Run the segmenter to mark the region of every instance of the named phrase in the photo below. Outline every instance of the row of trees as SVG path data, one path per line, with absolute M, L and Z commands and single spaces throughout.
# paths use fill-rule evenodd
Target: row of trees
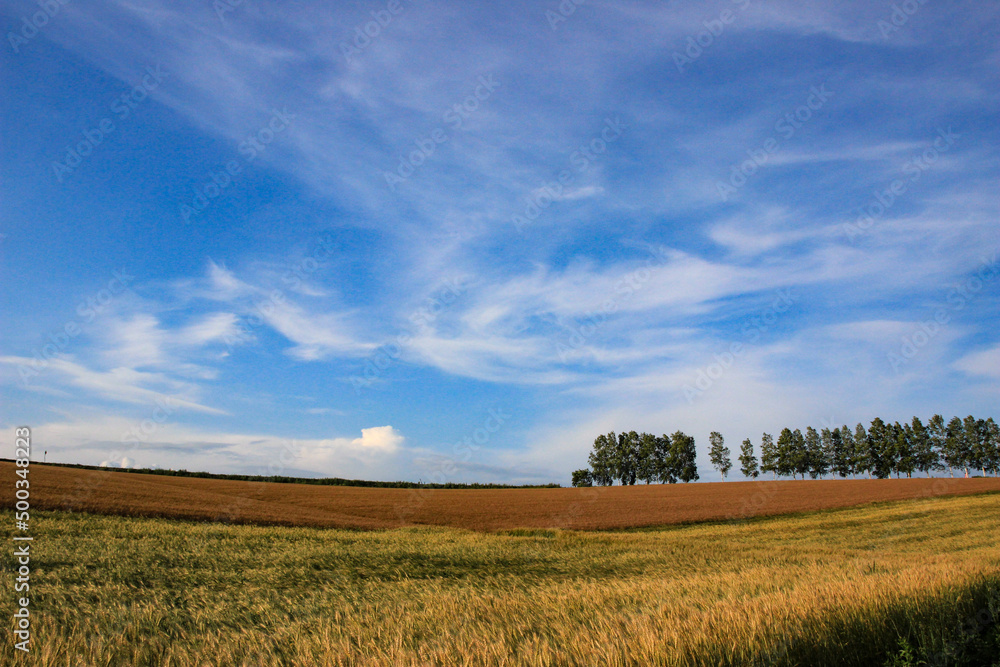
M 925 425 L 917 416 L 906 424 L 884 422 L 881 418 L 874 419 L 867 428 L 859 423 L 853 430 L 846 425 L 834 429 L 808 427 L 804 432 L 784 428 L 776 440 L 766 432 L 761 439 L 759 460 L 750 438 L 743 440 L 738 460 L 742 474 L 749 479 L 762 475 L 821 478 L 829 474 L 841 477 L 873 476 L 881 479 L 893 475 L 910 477 L 916 472 L 929 474 L 946 468 L 953 477 L 957 469 L 968 477 L 970 470 L 997 473 L 1000 468 L 1000 428 L 993 419 L 953 418 L 947 423 L 941 415 L 934 415 Z M 695 439 L 679 431 L 670 436 L 631 432 L 617 434 L 613 432 L 596 437 L 589 459 L 590 468 L 574 471 L 572 481 L 574 486 L 648 483 L 672 483 L 698 480 Z M 709 459 L 725 481 L 733 466 L 730 451 L 719 432 L 711 432 Z
M 876 417 L 867 428 L 860 423 L 852 430 L 846 425 L 833 429 L 808 427 L 804 434 L 799 430 L 782 429 L 776 443 L 770 434 L 764 433 L 761 440 L 759 463 L 749 438 L 743 441 L 738 459 L 744 477 L 754 478 L 770 472 L 772 477 L 783 476 L 821 478 L 828 474 L 843 477 L 865 475 L 882 479 L 893 475 L 910 477 L 917 471 L 929 476 L 932 472 L 947 469 L 952 476 L 957 469 L 969 476 L 970 470 L 996 473 L 1000 465 L 1000 428 L 993 419 L 953 418 L 946 423 L 941 415 L 934 415 L 926 425 L 916 416 L 908 423 L 887 423 Z M 710 437 L 711 447 L 708 455 L 712 464 L 725 478 L 732 467 L 730 452 L 719 433 L 713 432 Z
M 636 481 L 670 483 L 696 481 L 699 477 L 697 469 L 695 439 L 679 430 L 670 436 L 665 434 L 660 436 L 632 431 L 617 434 L 613 431 L 595 438 L 593 449 L 589 457 L 590 468 L 575 471 L 572 476 L 573 486 L 610 485 L 617 481 L 624 485 L 634 485 Z

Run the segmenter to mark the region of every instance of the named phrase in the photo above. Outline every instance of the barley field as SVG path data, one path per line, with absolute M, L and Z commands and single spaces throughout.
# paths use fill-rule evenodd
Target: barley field
M 102 665 L 236 666 L 313 665 L 835 665 L 997 664 L 997 613 L 1000 606 L 1000 494 L 938 497 L 779 517 L 623 531 L 590 532 L 532 529 L 479 532 L 447 527 L 412 527 L 370 531 L 225 524 L 49 511 L 33 513 L 32 605 L 34 646 L 27 664 L 50 666 Z M 7 586 L 12 585 L 14 560 L 6 549 L 2 557 Z M 4 509 L 0 523 L 10 541 L 13 513 Z M 15 662 L 8 631 L 0 660 Z

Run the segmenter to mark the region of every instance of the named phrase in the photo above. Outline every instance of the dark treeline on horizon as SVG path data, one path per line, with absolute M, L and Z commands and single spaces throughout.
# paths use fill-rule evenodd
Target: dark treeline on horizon
M 828 474 L 843 478 L 864 476 L 882 479 L 946 470 L 953 476 L 957 470 L 968 477 L 971 471 L 996 474 L 1000 468 L 1000 428 L 992 418 L 984 419 L 954 417 L 947 423 L 941 415 L 935 415 L 925 424 L 916 416 L 908 423 L 888 423 L 876 417 L 867 428 L 859 422 L 853 430 L 846 425 L 836 428 L 782 429 L 776 441 L 768 432 L 761 436 L 759 460 L 753 442 L 748 438 L 743 441 L 738 459 L 743 477 L 752 478 L 769 473 L 774 477 L 824 478 Z M 671 436 L 631 432 L 598 436 L 589 457 L 590 468 L 574 471 L 573 486 L 610 485 L 616 482 L 630 486 L 638 481 L 668 483 L 697 480 L 695 439 L 679 431 Z M 709 459 L 725 480 L 733 466 L 731 453 L 720 433 L 711 432 Z
M 112 466 L 98 466 L 82 464 L 32 461 L 32 464 L 78 469 L 179 477 L 257 482 L 307 484 L 322 486 L 342 486 L 382 488 L 429 489 L 512 489 L 561 488 L 559 483 L 526 484 L 437 482 L 383 481 L 320 477 L 311 478 L 275 475 L 231 474 L 157 468 L 124 468 Z M 13 462 L 13 459 L 0 457 L 0 461 Z

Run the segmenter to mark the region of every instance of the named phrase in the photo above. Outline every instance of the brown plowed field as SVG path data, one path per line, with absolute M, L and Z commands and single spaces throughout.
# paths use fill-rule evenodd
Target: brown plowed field
M 33 463 L 30 473 L 32 509 L 62 509 L 110 514 L 282 525 L 372 529 L 417 525 L 439 525 L 481 530 L 529 528 L 614 529 L 732 519 L 846 507 L 875 502 L 1000 491 L 1000 478 L 776 481 L 709 483 L 621 487 L 473 490 L 426 490 L 344 487 L 217 480 L 76 469 Z M 13 490 L 14 464 L 0 461 L 0 475 L 4 489 Z M 13 507 L 13 492 L 4 492 L 3 507 Z

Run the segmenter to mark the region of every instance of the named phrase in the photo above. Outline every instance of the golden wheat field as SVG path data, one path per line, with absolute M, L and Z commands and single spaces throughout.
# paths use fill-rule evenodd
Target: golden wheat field
M 1000 494 L 938 497 L 804 514 L 708 524 L 597 532 L 527 529 L 484 532 L 442 527 L 412 527 L 371 531 L 224 524 L 53 511 L 35 512 L 32 586 L 35 642 L 30 664 L 50 666 L 101 665 L 241 666 L 314 665 L 879 665 L 908 656 L 912 646 L 931 658 L 947 655 L 978 661 L 936 664 L 988 664 L 1000 595 Z M 3 661 L 12 656 L 10 633 L 4 633 Z M 12 515 L 3 511 L 5 539 L 10 540 Z M 4 552 L 4 571 L 12 571 L 13 558 Z

